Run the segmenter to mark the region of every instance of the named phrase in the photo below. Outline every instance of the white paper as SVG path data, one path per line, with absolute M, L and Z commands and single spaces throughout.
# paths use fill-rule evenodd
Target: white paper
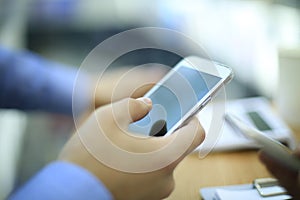
M 217 189 L 216 192 L 216 196 L 221 200 L 231 200 L 235 199 L 252 200 L 280 200 L 291 199 L 291 196 L 289 195 L 282 195 L 267 197 L 263 197 L 259 195 L 258 191 L 254 189 L 246 190 L 233 190 L 221 189 Z

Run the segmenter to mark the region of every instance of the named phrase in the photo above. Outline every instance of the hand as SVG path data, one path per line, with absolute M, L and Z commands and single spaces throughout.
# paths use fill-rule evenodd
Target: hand
M 158 137 L 138 138 L 126 133 L 126 129 L 131 122 L 139 119 L 146 115 L 152 107 L 151 100 L 144 98 L 139 100 L 131 99 L 126 99 L 98 108 L 94 114 L 98 119 L 98 123 L 91 117 L 76 131 L 89 136 L 85 141 L 93 143 L 101 147 L 101 142 L 96 141 L 96 136 L 100 134 L 98 131 L 100 126 L 105 135 L 117 146 L 129 152 L 138 153 L 142 153 L 151 151 L 156 153 L 155 158 L 158 158 L 161 163 L 170 160 L 170 155 L 161 153 L 161 151 L 155 151 L 166 145 L 171 148 L 170 154 L 175 151 L 182 150 L 182 155 L 162 168 L 143 173 L 132 173 L 120 171 L 109 167 L 96 159 L 93 155 L 89 153 L 83 145 L 78 134 L 74 134 L 73 136 L 65 146 L 58 159 L 74 163 L 87 169 L 101 180 L 111 192 L 115 199 L 161 199 L 167 197 L 172 191 L 174 187 L 173 172 L 175 168 L 182 159 L 196 148 L 204 139 L 204 131 L 196 118 L 189 123 L 178 130 L 171 135 L 166 137 Z M 184 147 L 183 143 L 190 139 L 190 145 Z M 116 158 L 111 152 L 104 152 L 112 158 Z M 125 162 L 131 164 L 135 161 L 127 160 Z M 139 165 L 142 163 L 133 163 L 135 165 Z M 148 162 L 151 166 L 151 161 Z
M 97 86 L 94 94 L 95 96 L 95 100 L 94 104 L 96 108 L 109 103 L 122 99 L 129 97 L 136 98 L 141 97 L 156 83 L 165 75 L 168 70 L 167 67 L 160 65 L 154 66 L 146 66 L 131 68 L 121 68 L 113 70 L 107 71 L 105 72 L 99 82 L 97 82 Z
M 260 160 L 265 164 L 267 169 L 276 177 L 281 185 L 286 188 L 288 192 L 292 195 L 294 199 L 300 199 L 300 168 L 299 171 L 293 171 L 283 164 L 273 159 L 266 153 L 262 151 L 259 154 Z M 300 159 L 300 148 L 298 148 L 295 152 L 294 154 Z

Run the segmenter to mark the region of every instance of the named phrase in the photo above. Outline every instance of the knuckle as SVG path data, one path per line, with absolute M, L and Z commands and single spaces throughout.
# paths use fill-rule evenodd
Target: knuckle
M 114 125 L 114 120 L 112 111 L 110 107 L 109 106 L 106 106 L 98 108 L 95 110 L 95 115 L 98 121 L 98 124 L 101 125 L 106 124 L 112 126 Z
M 124 100 L 128 102 L 126 103 L 130 106 L 134 106 L 135 104 L 135 99 L 131 98 L 127 98 Z
M 173 162 L 169 164 L 163 168 L 162 169 L 162 173 L 164 174 L 168 174 L 166 175 L 172 174 L 177 165 L 177 162 Z
M 198 142 L 202 143 L 200 142 L 204 141 L 205 137 L 206 133 L 205 135 L 205 130 L 204 129 L 200 123 L 198 123 L 196 129 L 198 137 L 199 135 L 198 139 L 199 137 Z
M 167 198 L 173 191 L 175 187 L 175 182 L 173 176 L 171 176 L 168 181 L 168 182 L 165 186 L 162 196 L 162 198 Z

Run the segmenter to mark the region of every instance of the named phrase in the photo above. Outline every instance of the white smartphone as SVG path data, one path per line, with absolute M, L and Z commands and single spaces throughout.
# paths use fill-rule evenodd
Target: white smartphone
M 284 164 L 289 167 L 289 168 L 297 171 L 300 170 L 300 159 L 295 157 L 292 153 L 291 150 L 279 142 L 273 139 L 262 132 L 249 125 L 246 124 L 233 114 L 228 114 L 228 112 L 225 116 L 225 120 L 232 126 L 239 131 L 248 138 L 249 138 L 257 142 L 265 152 L 273 158 Z
M 149 97 L 152 101 L 153 106 L 151 110 L 144 118 L 129 125 L 129 131 L 146 136 L 160 136 L 169 135 L 177 129 L 205 106 L 222 86 L 233 78 L 233 74 L 231 69 L 219 63 L 198 57 L 192 56 L 183 59 L 160 81 L 150 90 L 145 95 L 145 97 Z

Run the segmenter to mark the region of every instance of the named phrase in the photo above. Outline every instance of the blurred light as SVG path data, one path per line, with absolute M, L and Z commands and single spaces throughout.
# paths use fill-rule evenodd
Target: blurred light
M 161 5 L 161 11 L 162 19 L 166 26 L 180 31 L 188 35 L 195 40 L 207 50 L 209 55 L 214 59 L 227 64 L 235 69 L 237 79 L 256 88 L 262 95 L 272 97 L 276 90 L 278 78 L 277 49 L 279 44 L 284 44 L 289 46 L 299 44 L 300 35 L 299 29 L 300 23 L 299 10 L 296 8 L 278 8 L 284 6 L 275 5 L 266 1 L 247 1 L 227 0 L 211 1 L 207 0 L 195 1 L 191 0 L 185 1 L 174 0 L 176 1 L 164 1 Z

